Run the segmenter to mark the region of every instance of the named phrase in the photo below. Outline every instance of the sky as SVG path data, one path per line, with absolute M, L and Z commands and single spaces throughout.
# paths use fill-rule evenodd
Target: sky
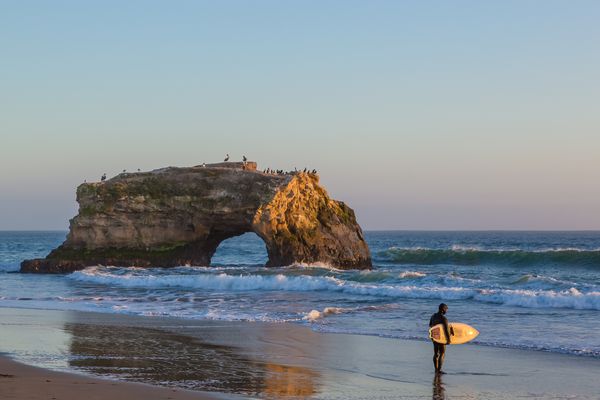
M 228 152 L 234 161 L 245 155 L 266 169 L 316 168 L 330 195 L 351 205 L 364 229 L 485 230 L 489 229 L 560 230 L 600 229 L 600 4 L 596 1 L 212 1 L 0 1 L 0 230 L 65 229 L 77 210 L 74 190 L 80 183 L 127 170 L 193 165 L 221 161 Z

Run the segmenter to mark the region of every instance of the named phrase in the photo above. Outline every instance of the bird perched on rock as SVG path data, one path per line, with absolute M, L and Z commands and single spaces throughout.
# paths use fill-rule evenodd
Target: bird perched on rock
M 226 156 L 224 160 L 224 162 L 230 161 L 229 160 L 230 156 L 228 155 L 230 154 L 226 154 Z
M 247 158 L 244 154 L 243 158 L 243 162 L 246 162 L 247 160 Z
M 101 181 L 105 181 L 106 179 L 106 173 L 104 173 L 101 178 Z

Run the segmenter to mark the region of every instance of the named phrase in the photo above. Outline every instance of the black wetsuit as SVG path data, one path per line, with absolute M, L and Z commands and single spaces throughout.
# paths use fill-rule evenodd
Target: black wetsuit
M 436 372 L 442 371 L 441 370 L 444 359 L 445 351 L 445 344 L 441 344 L 433 341 L 434 348 L 434 352 L 433 361 Z M 429 328 L 439 324 L 443 324 L 446 338 L 450 338 L 450 333 L 447 319 L 441 312 L 437 312 L 430 317 Z

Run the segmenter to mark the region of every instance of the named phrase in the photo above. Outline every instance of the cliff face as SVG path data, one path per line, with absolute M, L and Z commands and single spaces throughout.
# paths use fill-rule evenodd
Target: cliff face
M 353 211 L 343 203 L 331 199 L 319 184 L 317 175 L 304 173 L 277 175 L 257 172 L 255 163 L 226 163 L 186 168 L 166 168 L 150 172 L 123 174 L 104 182 L 82 184 L 77 188 L 78 215 L 70 221 L 70 230 L 65 242 L 43 259 L 27 260 L 22 263 L 21 272 L 67 273 L 93 265 L 152 266 L 209 265 L 211 258 L 221 241 L 248 232 L 254 232 L 264 240 L 269 256 L 268 266 L 279 266 L 297 263 L 325 263 L 338 268 L 371 268 L 370 253 Z

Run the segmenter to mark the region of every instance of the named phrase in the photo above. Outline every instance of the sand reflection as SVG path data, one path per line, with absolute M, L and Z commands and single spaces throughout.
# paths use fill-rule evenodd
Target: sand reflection
M 264 393 L 269 396 L 278 397 L 309 397 L 316 393 L 315 386 L 317 379 L 317 373 L 309 369 L 302 367 L 273 364 L 265 364 L 265 386 Z
M 114 326 L 103 326 L 67 323 L 64 330 L 72 335 L 70 347 L 70 366 L 85 372 L 128 380 L 190 389 L 218 391 L 254 395 L 277 398 L 286 397 L 306 398 L 315 394 L 318 373 L 308 368 L 256 361 L 242 354 L 241 348 L 204 342 L 200 338 L 151 328 Z
M 446 399 L 444 383 L 443 383 L 441 374 L 435 374 L 435 376 L 432 385 L 433 390 L 432 393 L 432 400 L 444 400 Z

